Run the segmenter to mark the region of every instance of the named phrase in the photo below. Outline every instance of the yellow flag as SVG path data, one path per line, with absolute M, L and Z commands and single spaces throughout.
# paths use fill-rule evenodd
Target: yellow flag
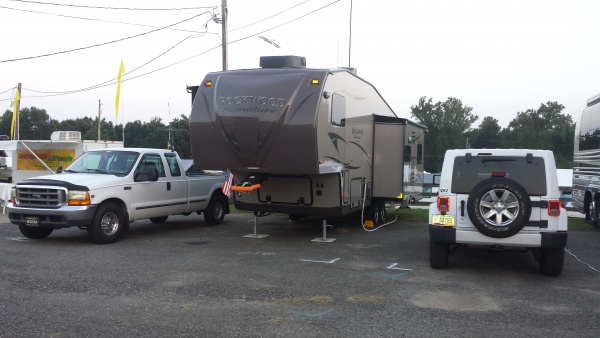
M 14 100 L 13 105 L 13 112 L 11 126 L 11 139 L 13 139 L 15 124 L 17 116 L 17 108 L 18 102 L 20 99 L 20 94 L 18 89 L 17 89 Z
M 116 121 L 118 121 L 118 117 L 119 103 L 120 97 L 121 81 L 121 77 L 122 75 L 125 71 L 124 65 L 122 59 L 121 61 L 117 78 L 118 82 L 118 85 L 116 95 L 115 103 L 116 117 Z

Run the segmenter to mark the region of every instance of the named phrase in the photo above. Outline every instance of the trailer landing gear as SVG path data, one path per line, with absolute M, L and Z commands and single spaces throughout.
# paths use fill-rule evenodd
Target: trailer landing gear
M 254 233 L 252 234 L 246 235 L 242 237 L 249 238 L 259 239 L 267 237 L 270 235 L 258 234 L 257 233 L 257 228 L 259 213 L 258 211 L 254 211 Z
M 326 235 L 326 229 L 328 226 L 331 227 L 333 226 L 329 225 L 328 225 L 326 220 L 324 217 L 322 226 L 323 228 L 323 237 L 321 238 L 316 238 L 311 241 L 316 242 L 328 243 L 332 242 L 336 240 L 335 238 L 327 238 Z

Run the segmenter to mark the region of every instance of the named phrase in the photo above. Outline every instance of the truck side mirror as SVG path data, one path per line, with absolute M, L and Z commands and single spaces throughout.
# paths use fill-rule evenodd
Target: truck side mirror
M 63 168 L 62 165 L 59 164 L 57 168 L 56 173 L 59 174 L 63 172 Z

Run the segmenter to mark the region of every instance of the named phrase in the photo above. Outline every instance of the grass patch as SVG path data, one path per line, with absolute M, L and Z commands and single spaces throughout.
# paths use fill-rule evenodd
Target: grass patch
M 398 215 L 398 221 L 403 222 L 415 222 L 428 223 L 428 209 L 416 209 L 408 208 L 394 209 L 392 208 L 387 210 L 388 217 L 392 216 L 392 220 L 394 215 Z
M 568 230 L 571 231 L 593 231 L 598 230 L 593 227 L 592 227 L 591 223 L 585 223 L 585 221 L 583 218 L 579 218 L 569 217 L 568 220 Z

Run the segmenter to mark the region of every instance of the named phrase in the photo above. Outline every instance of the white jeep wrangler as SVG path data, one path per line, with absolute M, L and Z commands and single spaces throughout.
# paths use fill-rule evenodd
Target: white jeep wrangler
M 437 203 L 432 203 L 429 208 L 430 264 L 432 268 L 443 269 L 448 267 L 448 256 L 454 252 L 458 246 L 477 245 L 487 246 L 493 249 L 516 248 L 532 251 L 539 264 L 541 274 L 549 276 L 559 276 L 562 271 L 564 259 L 564 251 L 567 241 L 567 210 L 561 210 L 561 206 L 556 167 L 553 152 L 545 150 L 508 149 L 462 149 L 446 151 L 442 169 Z

